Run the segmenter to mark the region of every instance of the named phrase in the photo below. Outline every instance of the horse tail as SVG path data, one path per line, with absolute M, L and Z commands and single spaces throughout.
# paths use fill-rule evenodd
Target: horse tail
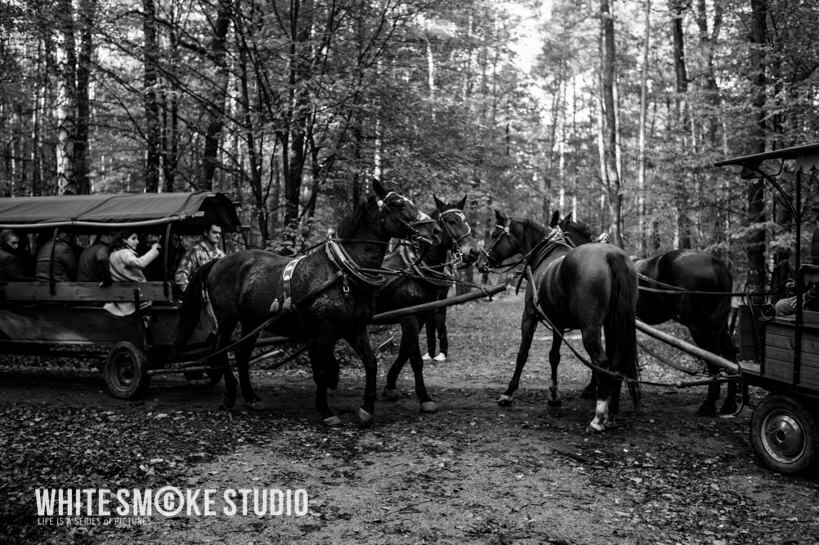
M 606 354 L 612 366 L 617 365 L 617 369 L 630 378 L 638 378 L 638 366 L 635 319 L 635 308 L 637 296 L 637 283 L 634 273 L 628 266 L 625 255 L 617 253 L 608 253 L 607 260 L 612 276 L 612 287 L 609 311 L 605 319 L 604 328 L 606 339 Z
M 206 287 L 207 277 L 217 260 L 212 260 L 196 269 L 190 276 L 189 283 L 184 293 L 182 303 L 179 310 L 179 318 L 172 348 L 169 355 L 169 361 L 174 361 L 177 355 L 186 345 L 188 340 L 198 324 L 201 309 L 204 302 L 202 292 Z

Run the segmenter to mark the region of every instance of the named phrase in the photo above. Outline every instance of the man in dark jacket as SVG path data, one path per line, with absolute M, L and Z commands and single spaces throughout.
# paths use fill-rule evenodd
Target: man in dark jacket
M 71 242 L 72 234 L 60 231 L 56 239 L 50 239 L 42 245 L 37 254 L 35 276 L 38 281 L 49 282 L 53 269 L 53 279 L 58 282 L 75 281 L 77 277 L 77 260 Z M 51 263 L 53 252 L 53 264 Z
M 105 232 L 98 235 L 93 244 L 83 250 L 79 259 L 77 280 L 81 282 L 97 282 L 103 285 L 109 285 L 111 281 L 109 266 L 109 255 L 111 251 L 111 246 L 116 238 L 116 233 Z
M 4 283 L 12 281 L 21 281 L 26 279 L 22 262 L 18 254 L 19 244 L 19 236 L 10 229 L 5 229 L 0 232 L 0 283 Z

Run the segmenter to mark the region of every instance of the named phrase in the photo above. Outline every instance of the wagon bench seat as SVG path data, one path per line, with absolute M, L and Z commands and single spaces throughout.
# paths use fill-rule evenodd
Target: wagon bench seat
M 53 293 L 51 285 L 47 282 L 11 282 L 0 287 L 0 305 L 4 302 L 67 302 L 72 303 L 95 302 L 111 302 L 134 301 L 136 293 L 141 301 L 172 301 L 170 284 L 166 282 L 119 282 L 103 287 L 94 282 L 58 282 L 53 285 Z

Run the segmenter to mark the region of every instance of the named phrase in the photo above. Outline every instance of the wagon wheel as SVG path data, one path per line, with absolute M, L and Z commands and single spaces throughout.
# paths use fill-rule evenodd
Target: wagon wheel
M 128 341 L 122 341 L 115 344 L 108 353 L 103 370 L 106 384 L 111 394 L 120 399 L 131 399 L 141 394 L 147 389 L 150 377 L 147 373 L 148 365 L 145 352 Z
M 208 387 L 216 385 L 220 381 L 225 371 L 221 368 L 212 368 L 212 369 L 193 371 L 186 371 L 183 373 L 186 379 L 192 384 L 202 386 Z
M 819 453 L 819 425 L 810 410 L 802 401 L 786 395 L 771 394 L 764 399 L 753 412 L 751 423 L 751 441 L 755 452 L 766 466 L 780 473 L 792 475 L 805 472 L 813 466 Z

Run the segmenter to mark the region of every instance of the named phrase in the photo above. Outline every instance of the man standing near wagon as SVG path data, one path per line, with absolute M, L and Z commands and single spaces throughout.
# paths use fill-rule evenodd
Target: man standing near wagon
M 226 256 L 225 252 L 219 247 L 222 240 L 222 227 L 218 223 L 210 222 L 203 233 L 203 240 L 192 246 L 185 254 L 181 260 L 174 276 L 174 281 L 181 293 L 184 293 L 189 283 L 191 274 L 199 267 L 215 259 L 219 259 Z

